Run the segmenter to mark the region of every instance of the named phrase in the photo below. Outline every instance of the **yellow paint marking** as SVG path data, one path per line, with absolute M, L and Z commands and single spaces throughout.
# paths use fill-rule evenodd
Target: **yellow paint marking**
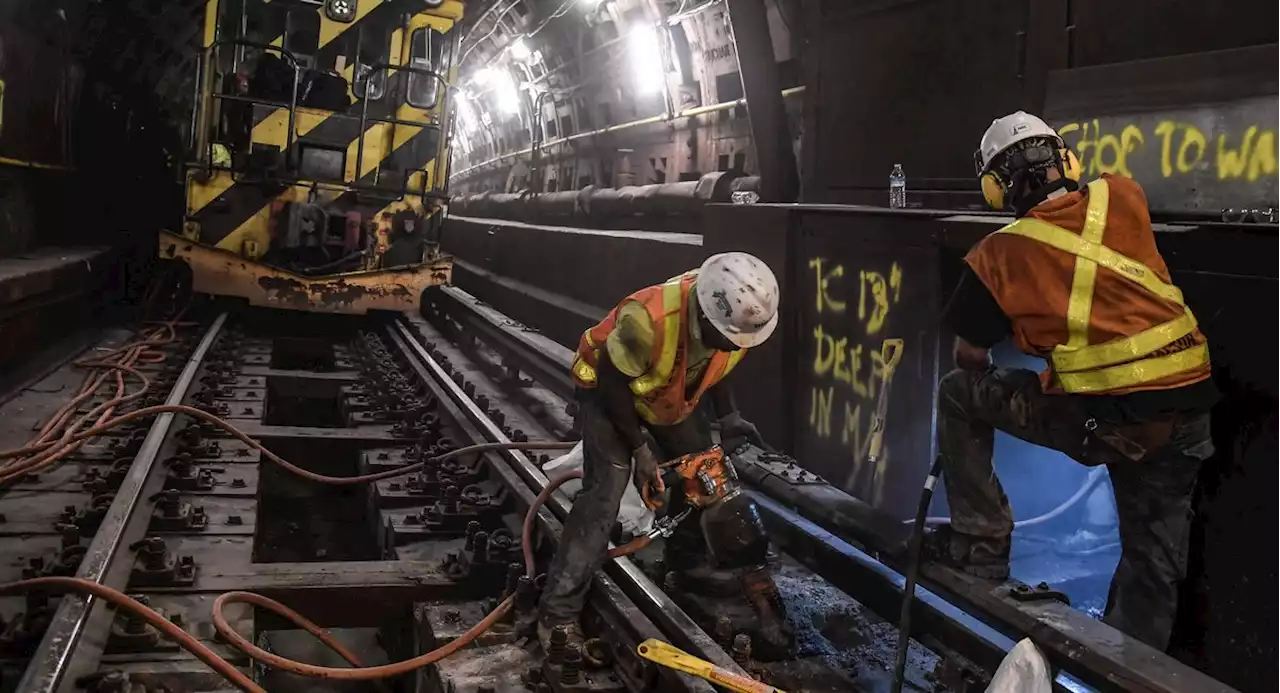
M 322 48 L 343 33 L 349 28 L 357 24 L 370 12 L 384 2 L 384 0 L 361 0 L 357 5 L 355 21 L 349 22 L 337 22 L 331 20 L 320 10 L 319 46 Z
M 207 48 L 213 45 L 216 39 L 218 11 L 218 4 L 219 0 L 207 0 L 205 8 L 203 43 L 203 47 Z

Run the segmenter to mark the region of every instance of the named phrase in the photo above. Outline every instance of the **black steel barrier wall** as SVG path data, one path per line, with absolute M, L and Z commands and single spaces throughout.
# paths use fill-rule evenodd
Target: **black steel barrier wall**
M 951 368 L 950 335 L 938 325 L 940 312 L 959 275 L 964 253 L 980 238 L 1000 227 L 1000 218 L 824 205 L 712 205 L 705 207 L 700 244 L 686 234 L 592 231 L 500 221 L 450 218 L 444 247 L 459 257 L 454 283 L 504 312 L 572 348 L 582 330 L 628 293 L 698 265 L 708 255 L 729 250 L 751 251 L 770 264 L 783 286 L 783 321 L 775 338 L 744 360 L 733 378 L 743 414 L 757 423 L 767 440 L 795 455 L 805 466 L 886 513 L 904 518 L 913 511 L 921 483 L 934 452 L 934 404 L 937 380 Z M 1277 372 L 1275 317 L 1278 313 L 1276 226 L 1241 227 L 1215 224 L 1195 227 L 1156 227 L 1160 249 L 1209 339 L 1216 381 L 1225 396 L 1212 413 L 1217 454 L 1205 465 L 1196 503 L 1196 519 L 1184 608 L 1184 657 L 1199 660 L 1210 674 L 1243 690 L 1260 690 L 1256 662 L 1276 660 L 1277 558 L 1271 529 L 1277 512 Z M 887 380 L 890 390 L 885 455 L 874 467 L 861 460 L 875 403 Z M 885 339 L 902 339 L 903 357 L 888 380 L 883 356 Z
M 462 217 L 452 212 L 446 223 L 442 239 L 444 249 L 455 256 L 454 283 L 520 321 L 535 326 L 553 340 L 573 348 L 582 332 L 603 317 L 617 302 L 639 288 L 661 282 L 685 270 L 699 266 L 706 256 L 699 234 L 587 229 L 527 224 L 516 221 Z
M 951 368 L 951 335 L 938 324 L 941 310 L 957 282 L 966 250 L 1003 222 L 995 218 L 818 205 L 711 205 L 705 213 L 704 251 L 711 253 L 736 248 L 759 254 L 784 278 L 784 323 L 779 337 L 742 364 L 735 388 L 746 412 L 768 430 L 787 433 L 777 439 L 807 467 L 882 511 L 904 518 L 912 512 L 933 454 L 936 382 Z M 1175 641 L 1180 656 L 1240 690 L 1268 690 L 1275 682 L 1252 662 L 1276 661 L 1276 540 L 1272 529 L 1277 513 L 1277 337 L 1277 228 L 1273 225 L 1248 227 L 1212 224 L 1194 227 L 1157 225 L 1157 241 L 1165 260 L 1209 340 L 1215 381 L 1224 395 L 1211 416 L 1216 453 L 1203 467 L 1197 495 L 1188 573 Z M 885 453 L 879 466 L 860 459 L 876 395 L 885 387 L 882 346 L 885 338 L 903 339 L 904 354 L 891 380 Z

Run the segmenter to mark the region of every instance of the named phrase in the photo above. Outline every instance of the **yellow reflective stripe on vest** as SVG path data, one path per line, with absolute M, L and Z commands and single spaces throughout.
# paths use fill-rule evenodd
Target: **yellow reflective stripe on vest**
M 1109 391 L 1141 384 L 1190 370 L 1208 362 L 1209 356 L 1207 346 L 1202 344 L 1173 354 L 1080 373 L 1061 373 L 1056 375 L 1066 392 L 1077 393 L 1092 393 Z
M 633 393 L 641 397 L 661 387 L 670 381 L 679 347 L 682 318 L 682 291 L 681 286 L 683 275 L 669 280 L 662 285 L 663 317 L 662 330 L 662 346 L 657 363 L 652 365 L 648 372 L 632 381 L 630 386 Z
M 1023 236 L 1070 254 L 1077 258 L 1068 310 L 1068 344 L 1056 347 L 1051 357 L 1055 376 L 1066 391 L 1075 393 L 1100 392 L 1133 386 L 1192 369 L 1208 362 L 1208 351 L 1203 345 L 1162 357 L 1142 358 L 1190 334 L 1197 326 L 1194 316 L 1185 305 L 1181 291 L 1160 279 L 1149 267 L 1100 244 L 1102 232 L 1095 226 L 1100 221 L 1105 227 L 1106 194 L 1093 199 L 1097 191 L 1106 187 L 1104 181 L 1090 183 L 1090 201 L 1085 230 L 1079 235 L 1043 221 L 1026 217 L 998 231 Z M 1096 270 L 1100 264 L 1153 294 L 1184 307 L 1183 315 L 1134 335 L 1091 346 L 1087 338 Z M 1102 204 L 1095 206 L 1095 199 L 1101 199 Z
M 635 402 L 635 409 L 640 416 L 645 422 L 656 425 L 663 425 L 663 422 L 658 421 L 656 415 L 648 406 L 644 401 L 637 399 Z
M 743 358 L 747 351 L 744 347 L 731 352 L 727 362 L 717 381 L 724 379 Z
M 1103 367 L 1134 360 L 1163 348 L 1192 333 L 1198 326 L 1193 314 L 1188 307 L 1182 316 L 1176 319 L 1150 328 L 1132 336 L 1074 350 L 1055 351 L 1052 357 L 1055 372 L 1062 374 Z
M 571 371 L 575 377 L 585 384 L 590 385 L 596 382 L 596 370 L 576 353 L 574 359 L 571 365 Z M 591 327 L 582 334 L 589 348 L 596 349 L 597 346 L 591 336 Z
M 1180 305 L 1185 305 L 1181 292 L 1177 287 L 1167 284 L 1143 264 L 1111 249 L 1101 245 L 1086 242 L 1078 235 L 1049 223 L 1031 218 L 1023 218 L 1001 229 L 997 232 L 1027 237 L 1081 258 L 1087 259 L 1111 270 L 1123 277 L 1142 286 L 1155 295 Z
M 1067 314 L 1068 337 L 1067 348 L 1078 348 L 1088 345 L 1088 330 L 1098 267 L 1097 263 L 1077 260 L 1074 267 L 1072 286 Z M 1089 194 L 1085 224 L 1080 235 L 1080 239 L 1093 244 L 1100 244 L 1104 235 L 1109 204 L 1109 188 L 1104 179 L 1091 182 L 1088 186 Z
M 596 372 L 594 368 L 579 357 L 575 357 L 571 370 L 575 377 L 583 383 L 589 385 L 595 383 L 596 379 Z

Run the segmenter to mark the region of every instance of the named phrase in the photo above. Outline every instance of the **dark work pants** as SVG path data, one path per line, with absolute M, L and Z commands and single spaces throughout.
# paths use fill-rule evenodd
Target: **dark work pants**
M 584 462 L 583 488 L 577 497 L 564 527 L 559 547 L 548 573 L 541 599 L 540 614 L 543 623 L 554 625 L 576 620 L 583 608 L 592 579 L 604 563 L 610 533 L 615 523 L 620 502 L 628 484 L 632 483 L 631 449 L 606 416 L 593 393 L 579 393 L 579 421 L 582 431 Z M 650 426 L 646 428 L 657 443 L 660 457 L 667 460 L 711 447 L 712 443 L 709 424 L 703 414 L 696 412 L 687 419 L 674 427 Z M 696 511 L 680 523 L 672 537 L 666 539 L 666 564 L 674 569 L 690 566 L 707 554 Z M 683 506 L 683 493 L 671 493 L 671 513 L 678 513 Z
M 986 372 L 955 370 L 942 379 L 939 391 L 938 424 L 939 446 L 953 529 L 974 538 L 979 546 L 986 537 L 996 546 L 1008 541 L 1013 529 L 1012 512 L 992 465 L 995 428 L 1032 443 L 1061 451 L 1086 466 L 1107 464 L 1118 512 L 1122 555 L 1112 580 L 1104 622 L 1162 651 L 1167 647 L 1176 614 L 1179 582 L 1185 577 L 1193 489 L 1201 462 L 1213 453 L 1207 412 L 1175 423 L 1170 440 L 1137 461 L 1121 455 L 1114 447 L 1097 437 L 1109 423 L 1092 421 L 1075 397 L 1043 393 L 1038 375 L 1028 370 L 999 369 Z

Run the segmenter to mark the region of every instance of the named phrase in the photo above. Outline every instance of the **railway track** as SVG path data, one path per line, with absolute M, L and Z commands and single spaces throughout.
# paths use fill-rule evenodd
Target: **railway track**
M 732 611 L 732 599 L 677 600 L 665 587 L 656 546 L 637 558 L 611 561 L 598 577 L 584 620 L 588 633 L 598 637 L 589 654 L 605 663 L 566 673 L 564 659 L 549 666 L 529 639 L 538 584 L 522 571 L 521 520 L 548 480 L 539 467 L 559 452 L 494 449 L 437 459 L 468 445 L 566 439 L 572 434 L 561 400 L 476 343 L 451 340 L 422 318 L 350 319 L 244 310 L 195 318 L 164 341 L 143 348 L 129 371 L 98 368 L 104 380 L 80 399 L 85 360 L 139 340 L 122 331 L 13 397 L 0 410 L 0 444 L 11 451 L 31 442 L 52 416 L 66 412 L 69 444 L 6 459 L 10 477 L 0 493 L 0 582 L 75 577 L 125 592 L 270 691 L 400 690 L 405 691 L 712 691 L 700 680 L 657 667 L 633 654 L 645 638 L 660 638 L 735 672 L 748 671 L 796 690 L 847 690 L 863 665 L 866 645 L 845 643 L 784 662 L 760 662 L 745 650 L 737 626 L 713 615 Z M 43 589 L 0 595 L 0 691 L 235 691 L 235 685 L 131 610 L 47 583 Z M 261 666 L 219 634 L 214 614 L 217 597 L 233 590 L 258 593 L 312 619 L 364 666 L 401 661 L 454 641 L 509 595 L 514 606 L 473 644 L 435 665 L 375 682 L 307 679 L 278 666 Z M 309 663 L 349 669 L 353 663 L 268 608 L 230 600 L 219 608 L 225 625 L 265 653 Z M 858 605 L 780 556 L 780 573 L 823 601 L 832 631 L 850 627 Z M 532 555 L 540 569 L 548 564 L 570 501 L 556 492 L 537 515 Z M 369 483 L 334 483 L 338 479 L 382 473 Z M 115 372 L 122 372 L 123 389 L 113 389 Z
M 560 451 L 512 448 L 574 438 L 566 385 L 548 342 L 455 290 L 446 290 L 419 316 L 359 318 L 239 310 L 196 319 L 133 354 L 136 335 L 120 332 L 0 405 L 0 446 L 11 451 L 39 438 L 51 418 L 73 427 L 65 447 L 0 458 L 0 582 L 73 576 L 134 596 L 168 621 L 150 624 L 130 609 L 54 585 L 0 596 L 0 691 L 209 692 L 238 689 L 208 663 L 230 662 L 247 690 L 440 692 L 713 691 L 704 681 L 655 666 L 633 654 L 639 642 L 655 637 L 737 673 L 746 673 L 789 691 L 881 690 L 887 686 L 897 632 L 890 623 L 901 603 L 892 569 L 797 514 L 775 481 L 824 488 L 790 461 L 747 453 L 738 460 L 779 547 L 771 563 L 798 647 L 781 655 L 756 646 L 755 618 L 743 595 L 693 588 L 668 579 L 657 542 L 630 557 L 607 561 L 592 590 L 583 625 L 595 641 L 588 652 L 547 658 L 530 642 L 540 571 L 548 565 L 571 500 L 557 491 L 533 516 L 533 541 L 523 546 L 520 524 L 549 481 L 541 467 Z M 1013 640 L 926 591 L 915 609 L 921 640 L 910 649 L 907 690 L 979 690 Z M 429 666 L 383 668 L 384 678 L 360 681 L 351 669 L 411 660 L 442 646 L 462 644 L 481 620 L 493 626 L 457 653 Z M 206 648 L 205 661 L 161 632 L 165 627 Z M 83 390 L 85 364 L 104 379 L 71 406 L 66 404 Z M 298 625 L 294 611 L 329 633 L 328 645 Z M 92 364 L 134 354 L 132 371 Z M 138 383 L 122 388 L 114 374 L 148 384 L 140 395 L 122 402 Z M 300 676 L 308 664 L 332 667 L 322 679 Z M 1056 689 L 1079 689 L 1079 682 L 1060 675 Z M 108 426 L 93 438 L 89 426 L 104 419 Z

